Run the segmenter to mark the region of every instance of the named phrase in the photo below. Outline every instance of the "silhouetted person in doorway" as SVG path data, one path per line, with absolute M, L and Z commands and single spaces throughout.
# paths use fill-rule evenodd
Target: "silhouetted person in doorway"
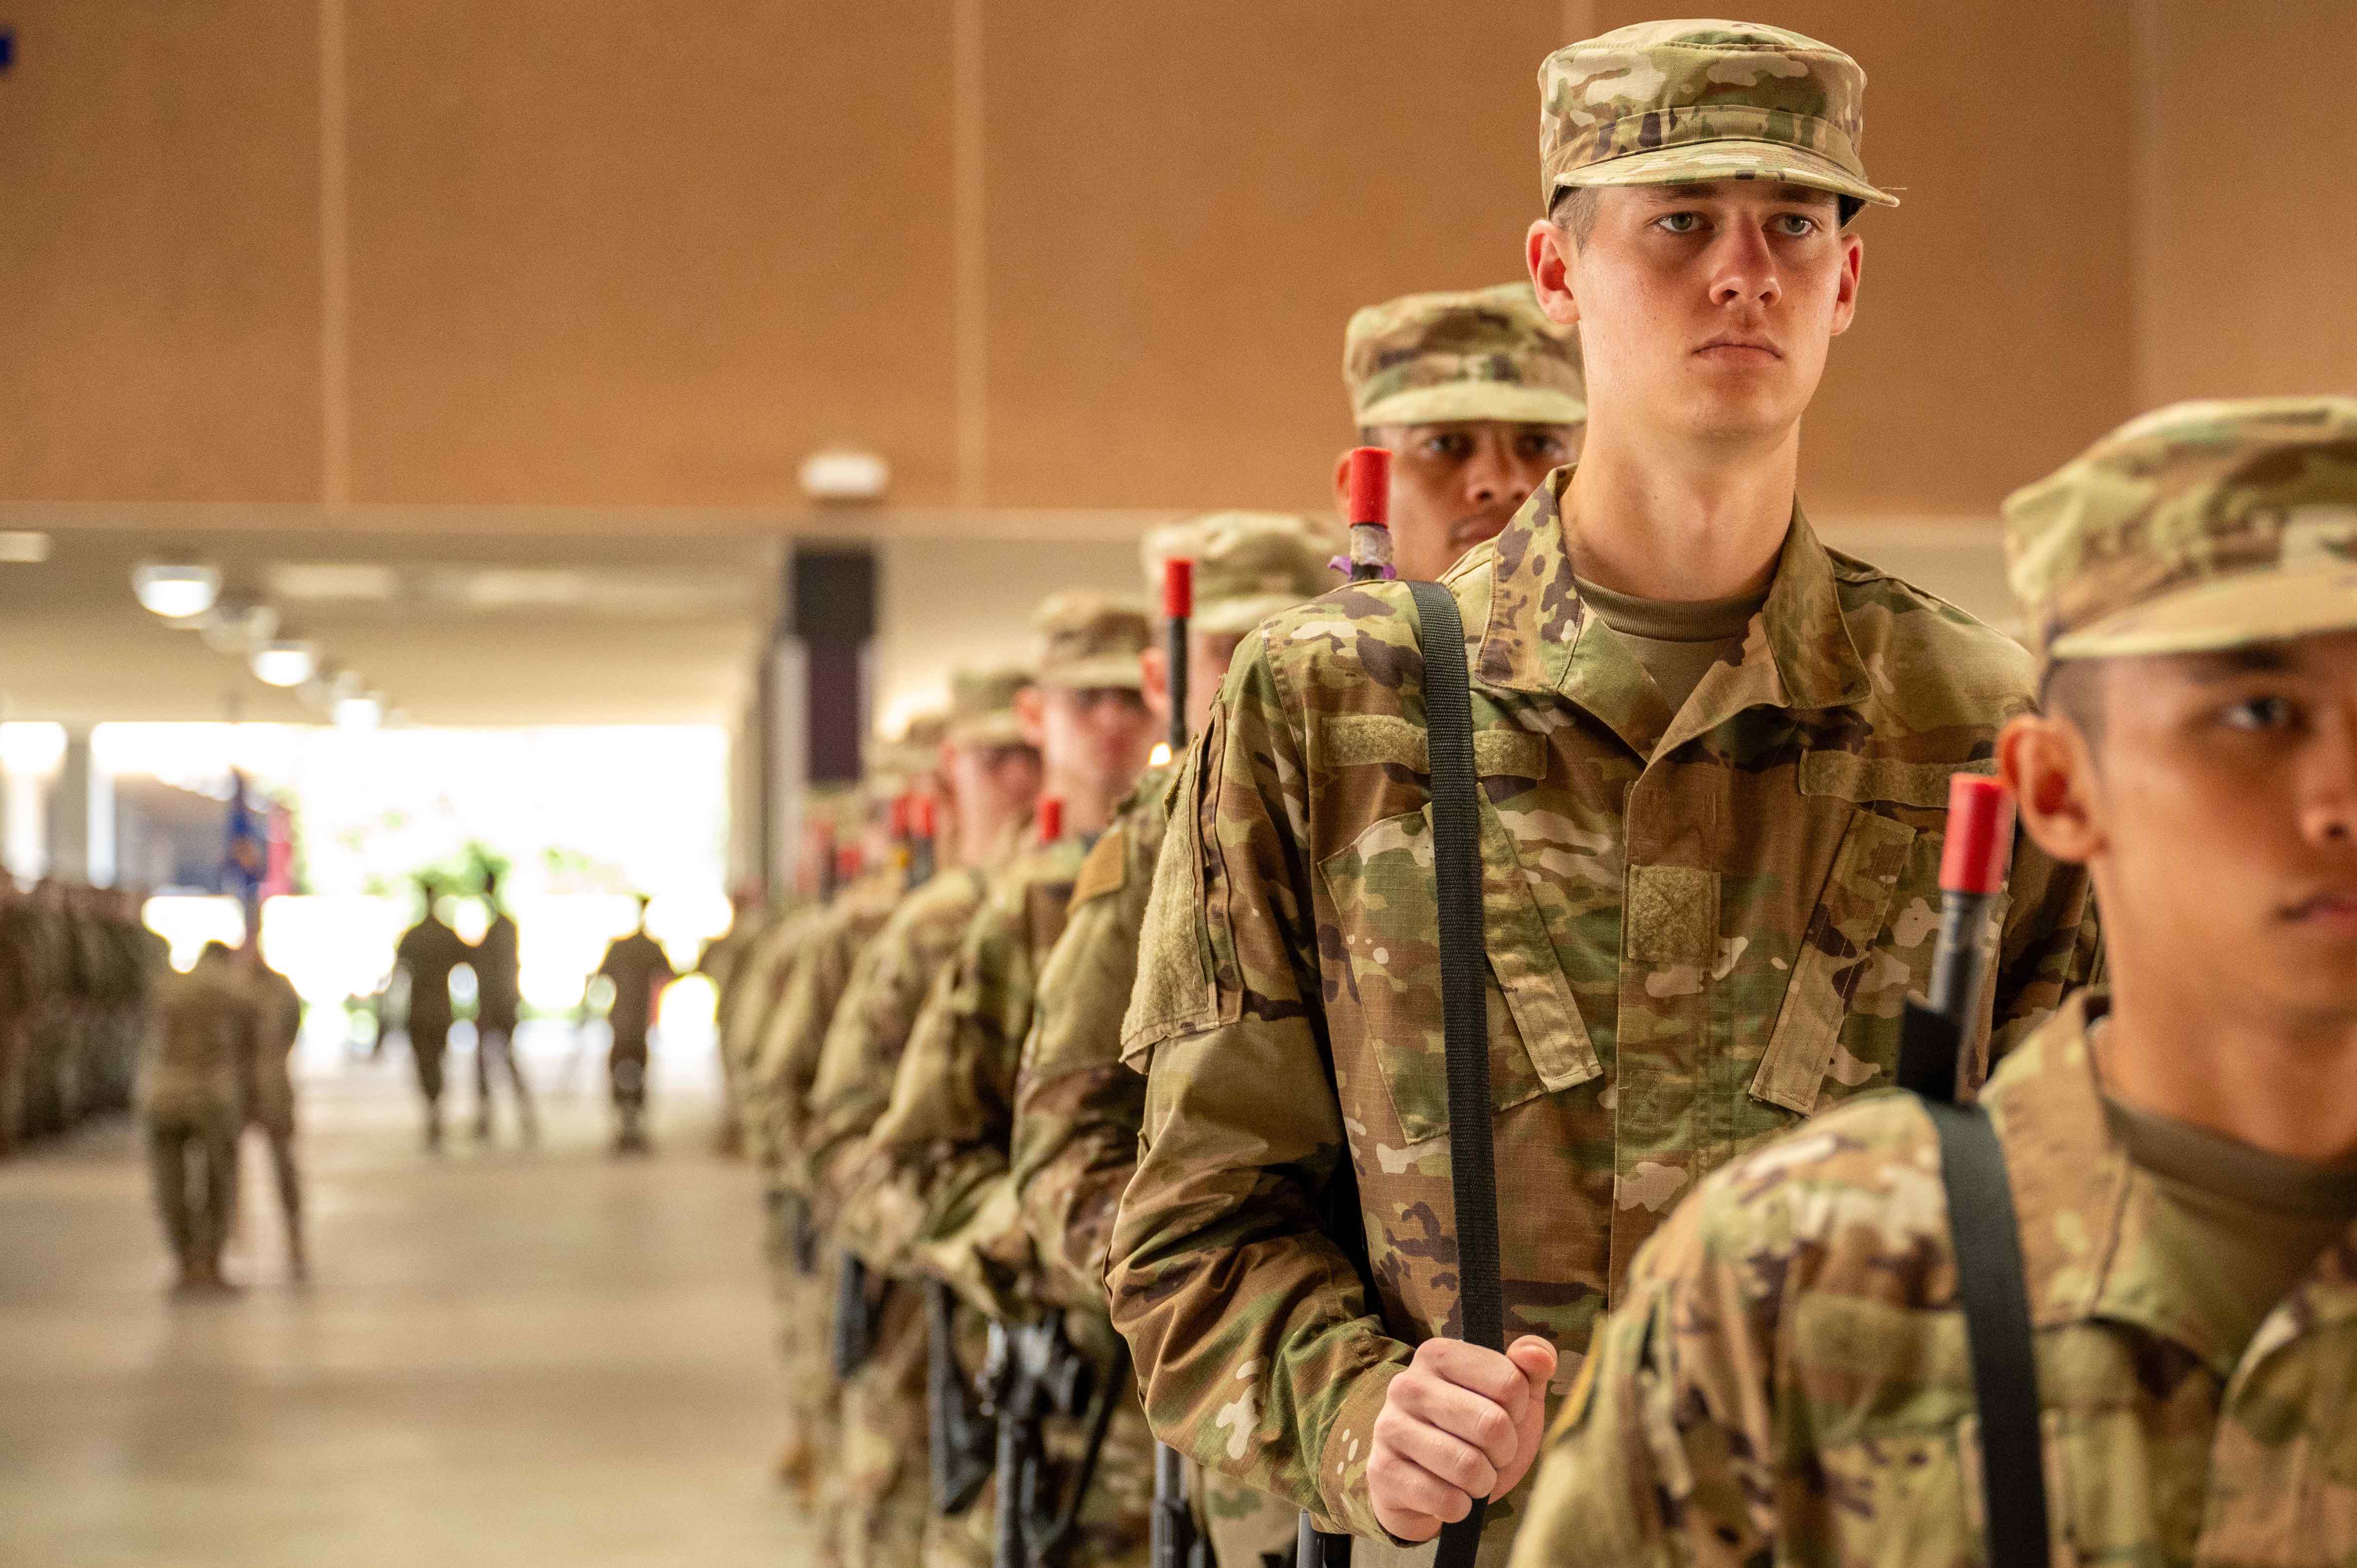
M 408 976 L 407 1026 L 420 1091 L 425 1102 L 425 1142 L 429 1150 L 438 1149 L 441 1142 L 440 1100 L 443 1085 L 443 1065 L 452 1017 L 450 980 L 453 970 L 468 961 L 470 950 L 463 940 L 435 911 L 442 890 L 439 882 L 428 876 L 418 882 L 425 907 L 424 917 L 399 940 L 394 966 Z
M 596 973 L 611 981 L 614 993 L 608 1011 L 611 1037 L 608 1059 L 609 1079 L 618 1121 L 615 1153 L 642 1153 L 649 1146 L 643 1126 L 650 1030 L 661 990 L 677 976 L 665 952 L 647 931 L 648 896 L 638 896 L 639 922 L 631 933 L 611 941 Z
M 537 1127 L 532 1099 L 514 1054 L 513 1038 L 520 1014 L 519 927 L 498 899 L 498 871 L 486 867 L 481 877 L 482 895 L 492 917 L 483 937 L 472 946 L 469 961 L 478 981 L 477 1050 L 476 1055 L 477 1139 L 488 1140 L 493 1133 L 492 1079 L 504 1072 L 512 1095 L 520 1131 L 527 1142 L 536 1140 Z

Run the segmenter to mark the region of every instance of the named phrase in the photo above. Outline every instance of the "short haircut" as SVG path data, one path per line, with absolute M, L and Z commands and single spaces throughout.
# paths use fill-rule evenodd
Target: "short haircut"
M 2100 751 L 2104 732 L 2104 716 L 2103 673 L 2106 661 L 2100 659 L 2061 661 L 2050 665 L 2042 682 L 2040 699 L 2042 711 L 2066 720 L 2085 737 L 2091 752 Z
M 1549 209 L 1549 220 L 1571 234 L 1576 248 L 1583 248 L 1592 235 L 1600 209 L 1601 188 L 1597 187 L 1569 186 L 1559 188 Z M 1861 199 L 1835 193 L 1840 227 L 1845 228 L 1866 205 Z

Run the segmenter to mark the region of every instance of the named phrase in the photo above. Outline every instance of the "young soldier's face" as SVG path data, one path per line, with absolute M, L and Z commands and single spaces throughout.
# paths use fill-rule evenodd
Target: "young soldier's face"
M 1528 495 L 1556 467 L 1577 459 L 1582 426 L 1469 421 L 1382 427 L 1372 435 L 1394 454 L 1389 499 L 1394 564 L 1400 578 L 1435 581 L 1468 550 L 1501 532 Z M 1347 506 L 1348 454 L 1336 466 L 1334 479 L 1338 512 Z
M 1026 697 L 1036 704 L 1039 740 L 1049 789 L 1082 786 L 1111 795 L 1124 793 L 1144 767 L 1158 734 L 1156 714 L 1139 690 L 1125 687 L 1085 689 L 1049 687 L 1024 693 L 1018 700 L 1018 714 L 1024 711 Z
M 2344 1029 L 2357 1020 L 2357 632 L 2218 653 L 2108 660 L 2093 672 L 2092 735 L 2073 725 L 2059 769 L 2023 768 L 2024 822 L 2050 851 L 2091 865 L 2114 965 L 2124 980 L 2136 970 L 2206 976 L 2287 1025 Z M 2004 746 L 2009 778 L 2023 748 L 2009 731 Z M 2016 725 L 2059 728 L 2057 720 L 2022 720 Z
M 1632 429 L 1693 441 L 1738 445 L 1783 436 L 1801 418 L 1821 378 L 1832 338 L 1847 329 L 1853 316 L 1862 264 L 1861 242 L 1840 231 L 1838 203 L 1831 194 L 1797 186 L 1753 181 L 1607 188 L 1599 191 L 1593 229 L 1580 243 L 1555 227 L 1534 237 L 1561 258 L 1571 317 L 1578 324 L 1591 405 Z
M 1188 735 L 1200 735 L 1207 726 L 1222 684 L 1243 634 L 1205 632 L 1190 627 L 1189 636 Z M 1160 646 L 1149 648 L 1141 654 L 1141 667 L 1146 698 L 1158 715 L 1168 717 L 1170 691 L 1170 673 L 1167 651 Z
M 967 745 L 944 746 L 944 772 L 952 812 L 966 847 L 979 849 L 1008 824 L 1019 821 L 1034 805 L 1042 787 L 1042 770 L 1039 753 L 1028 745 Z

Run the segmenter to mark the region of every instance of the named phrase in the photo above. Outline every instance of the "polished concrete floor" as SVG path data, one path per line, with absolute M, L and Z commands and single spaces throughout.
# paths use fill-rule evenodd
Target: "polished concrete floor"
M 129 1128 L 102 1125 L 0 1166 L 0 1564 L 196 1568 L 683 1564 L 714 1568 L 804 1562 L 805 1527 L 767 1476 L 782 1410 L 748 1170 L 710 1155 L 709 1042 L 685 1042 L 659 1070 L 658 1151 L 651 1159 L 608 1159 L 594 1047 L 551 1026 L 524 1053 L 542 1084 L 546 1129 L 537 1149 L 519 1148 L 509 1126 L 486 1148 L 460 1133 L 438 1158 L 421 1152 L 405 1058 L 351 1062 L 335 1041 L 306 1047 L 303 1149 L 310 1187 L 313 1282 L 288 1282 L 261 1144 L 248 1144 L 242 1227 L 228 1269 L 249 1287 L 233 1300 L 167 1301 L 167 1267 Z

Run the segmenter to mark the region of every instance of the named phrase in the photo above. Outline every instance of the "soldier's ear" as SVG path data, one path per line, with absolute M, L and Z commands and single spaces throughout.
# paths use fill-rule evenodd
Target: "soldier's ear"
M 2040 848 L 2059 861 L 2083 865 L 2103 851 L 2105 841 L 2101 821 L 2095 761 L 2086 736 L 2068 720 L 2040 714 L 2024 714 L 2010 720 L 1996 741 L 1999 771 L 2014 794 L 2020 826 Z
M 1578 321 L 1578 307 L 1574 291 L 1570 258 L 1573 246 L 1569 233 L 1551 219 L 1534 220 L 1526 233 L 1526 263 L 1540 309 L 1558 326 L 1571 327 Z

